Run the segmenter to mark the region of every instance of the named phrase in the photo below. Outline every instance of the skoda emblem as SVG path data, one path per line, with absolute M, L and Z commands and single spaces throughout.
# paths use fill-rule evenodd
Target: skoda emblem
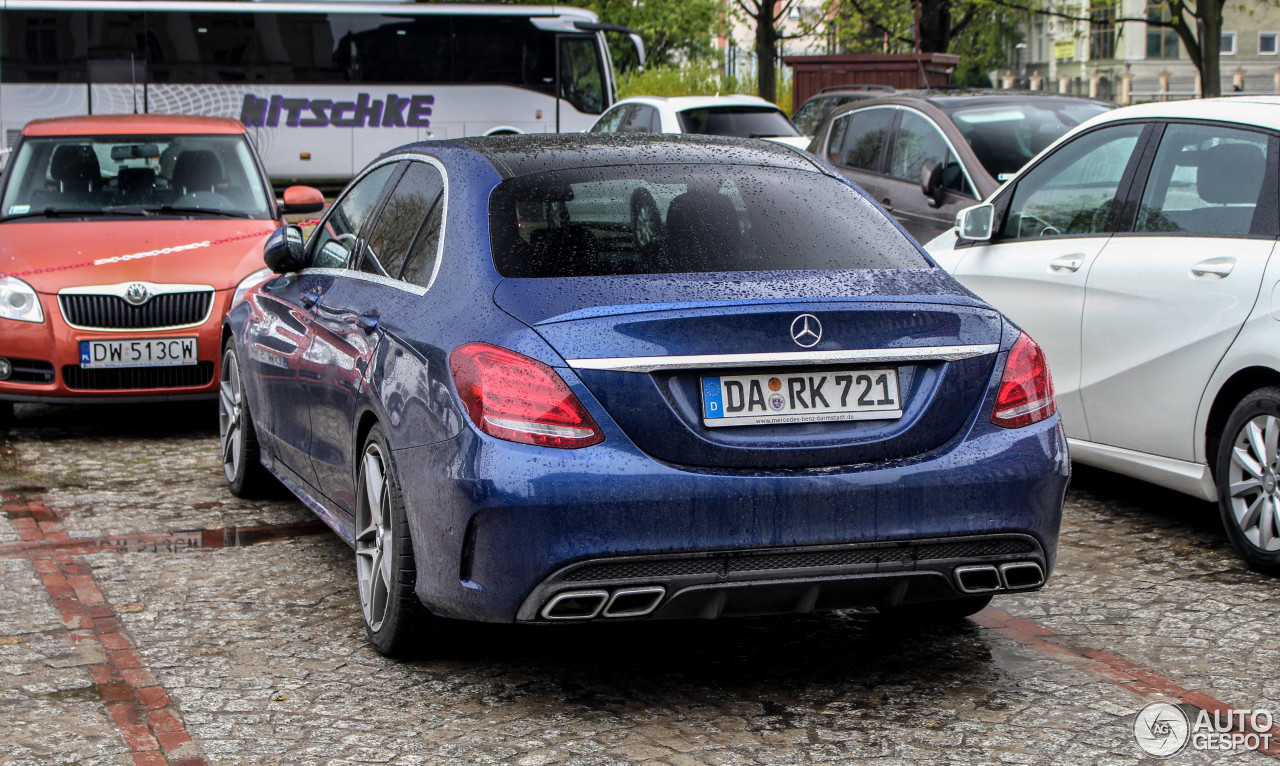
M 813 314 L 803 314 L 796 317 L 792 322 L 790 330 L 792 339 L 801 347 L 810 348 L 820 342 L 822 334 L 822 327 L 820 321 Z
M 140 283 L 133 283 L 127 287 L 124 296 L 127 302 L 135 306 L 139 306 L 146 302 L 149 298 L 150 294 L 146 286 Z

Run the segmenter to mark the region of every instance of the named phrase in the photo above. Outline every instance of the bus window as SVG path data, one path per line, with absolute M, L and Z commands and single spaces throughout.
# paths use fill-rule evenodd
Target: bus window
M 588 114 L 602 114 L 604 103 L 604 88 L 601 76 L 602 66 L 599 62 L 595 38 L 587 36 L 561 37 L 560 58 L 561 96 L 570 102 L 578 111 Z
M 335 62 L 335 37 L 327 14 L 316 13 L 256 14 L 256 30 L 259 49 L 257 81 L 273 83 L 334 83 L 345 77 L 345 72 L 340 72 Z
M 200 83 L 245 81 L 256 66 L 253 17 L 247 14 L 212 12 L 206 13 L 176 11 L 153 15 L 147 20 L 150 28 L 158 22 L 163 25 L 157 36 L 158 43 L 147 48 L 151 79 L 156 82 L 187 82 Z
M 382 17 L 382 25 L 356 36 L 357 55 L 361 64 L 360 80 L 371 82 L 450 82 L 453 59 L 450 49 L 451 21 L 448 16 L 427 16 L 415 18 Z
M 454 21 L 454 82 L 458 84 L 481 83 L 510 85 L 529 88 L 551 94 L 554 89 L 554 34 L 538 31 L 527 19 L 455 16 Z

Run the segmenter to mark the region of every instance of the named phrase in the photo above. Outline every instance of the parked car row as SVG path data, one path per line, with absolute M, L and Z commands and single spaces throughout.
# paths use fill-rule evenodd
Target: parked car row
M 446 619 L 539 623 L 688 618 L 871 607 L 890 615 L 968 616 L 998 593 L 1040 589 L 1053 569 L 1071 446 L 1079 459 L 1219 501 L 1231 540 L 1253 567 L 1280 569 L 1280 361 L 1270 347 L 1280 272 L 1269 260 L 1280 232 L 1280 100 L 1254 99 L 1117 109 L 1081 99 L 896 92 L 833 107 L 803 151 L 764 101 L 635 98 L 618 103 L 589 135 L 496 137 L 413 143 L 376 158 L 334 201 L 309 237 L 281 223 L 282 213 L 320 210 L 319 191 L 295 186 L 276 202 L 239 123 L 187 118 L 77 118 L 29 125 L 4 173 L 0 229 L 0 401 L 218 395 L 221 458 L 230 491 L 247 497 L 282 482 L 354 548 L 359 597 L 369 641 L 392 656 L 422 647 Z M 920 248 L 942 211 L 962 209 L 954 227 Z

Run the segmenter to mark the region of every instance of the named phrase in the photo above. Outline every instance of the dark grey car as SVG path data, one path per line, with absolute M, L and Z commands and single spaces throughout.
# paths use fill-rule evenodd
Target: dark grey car
M 880 98 L 862 100 L 836 109 L 819 127 L 808 150 L 832 162 L 847 177 L 865 189 L 921 243 L 953 227 L 956 212 L 985 198 L 1024 164 L 1073 126 L 1115 105 L 1076 97 L 1031 93 L 1027 91 L 906 91 Z

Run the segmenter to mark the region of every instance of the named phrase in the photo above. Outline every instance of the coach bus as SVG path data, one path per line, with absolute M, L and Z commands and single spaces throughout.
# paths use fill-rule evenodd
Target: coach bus
M 615 78 L 605 31 L 629 34 L 637 63 L 643 63 L 643 45 L 633 31 L 601 22 L 590 11 L 564 6 L 533 6 L 343 2 L 247 2 L 120 0 L 0 0 L 0 151 L 12 146 L 22 126 L 31 119 L 72 115 L 153 112 L 235 117 L 247 125 L 274 183 L 340 183 L 384 150 L 414 140 L 508 133 L 583 131 L 616 99 Z

